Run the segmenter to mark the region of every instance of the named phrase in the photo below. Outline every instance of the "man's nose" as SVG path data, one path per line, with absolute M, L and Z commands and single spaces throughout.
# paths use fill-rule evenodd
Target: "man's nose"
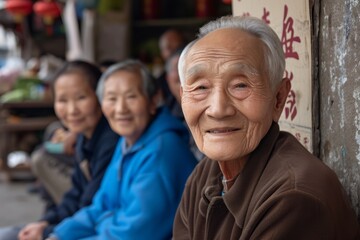
M 207 115 L 213 118 L 221 119 L 230 116 L 234 115 L 236 112 L 235 108 L 231 99 L 228 92 L 225 89 L 221 88 L 217 88 L 212 90 L 209 96 L 208 101 L 208 107 L 206 111 Z

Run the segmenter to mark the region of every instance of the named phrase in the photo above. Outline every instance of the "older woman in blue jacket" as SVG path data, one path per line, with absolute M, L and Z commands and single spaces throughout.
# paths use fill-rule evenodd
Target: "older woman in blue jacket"
M 105 175 L 100 188 L 96 194 L 93 203 L 59 225 L 55 230 L 53 237 L 57 239 L 127 239 L 132 240 L 137 239 L 170 239 L 172 235 L 172 228 L 174 216 L 180 200 L 186 180 L 197 162 L 189 148 L 189 132 L 182 122 L 173 117 L 165 107 L 158 107 L 158 86 L 144 65 L 135 60 L 126 60 L 108 69 L 101 78 L 98 88 L 98 95 L 102 103 L 102 109 L 113 130 L 123 137 L 119 140 L 110 165 Z

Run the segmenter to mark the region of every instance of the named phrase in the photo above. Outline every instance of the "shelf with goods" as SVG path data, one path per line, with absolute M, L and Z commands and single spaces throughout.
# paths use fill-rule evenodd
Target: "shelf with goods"
M 16 167 L 9 166 L 8 158 L 10 153 L 19 151 L 26 152 L 29 156 L 37 145 L 41 143 L 43 134 L 46 127 L 51 123 L 57 120 L 53 110 L 53 105 L 51 101 L 33 100 L 25 100 L 27 101 L 11 102 L 0 104 L 1 113 L 0 124 L 0 169 L 5 173 L 8 180 L 14 180 L 20 178 L 27 178 L 32 176 L 30 166 L 26 163 L 15 166 Z

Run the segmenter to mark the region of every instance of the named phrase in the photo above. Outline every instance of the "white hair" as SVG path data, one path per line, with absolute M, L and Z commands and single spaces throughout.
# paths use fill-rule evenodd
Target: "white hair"
M 129 59 L 115 64 L 108 68 L 102 75 L 99 81 L 96 91 L 99 101 L 102 102 L 104 93 L 104 88 L 105 82 L 110 76 L 119 71 L 126 71 L 134 73 L 139 73 L 141 77 L 143 89 L 145 94 L 150 101 L 154 97 L 157 92 L 159 87 L 156 80 L 152 75 L 148 69 L 143 63 L 138 60 L 133 59 Z
M 184 49 L 179 59 L 178 67 L 181 84 L 183 86 L 185 82 L 185 74 L 184 70 L 185 64 L 185 60 L 189 51 L 194 44 L 208 34 L 216 30 L 228 28 L 237 29 L 248 33 L 258 38 L 265 45 L 265 64 L 269 77 L 270 83 L 273 89 L 282 81 L 285 68 L 285 58 L 281 42 L 279 38 L 272 28 L 271 28 L 262 20 L 254 17 L 244 16 L 225 16 L 210 22 L 201 27 L 198 35 L 196 39 L 188 44 Z

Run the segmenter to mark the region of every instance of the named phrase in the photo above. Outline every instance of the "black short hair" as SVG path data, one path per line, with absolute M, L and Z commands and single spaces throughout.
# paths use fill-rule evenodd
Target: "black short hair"
M 96 91 L 97 85 L 102 73 L 100 69 L 95 65 L 91 63 L 81 60 L 73 60 L 75 61 L 70 61 L 65 63 L 54 76 L 52 81 L 53 85 L 53 87 L 55 83 L 60 76 L 71 73 L 79 73 L 85 76 L 86 80 L 94 91 Z

